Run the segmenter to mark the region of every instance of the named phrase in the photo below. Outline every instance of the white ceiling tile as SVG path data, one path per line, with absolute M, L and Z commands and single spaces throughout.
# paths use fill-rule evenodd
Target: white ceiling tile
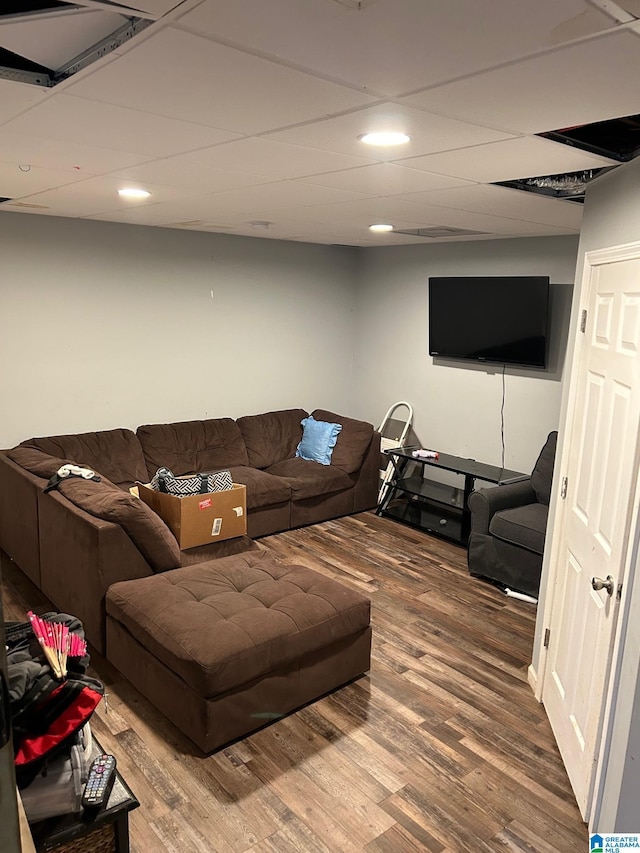
M 476 124 L 471 124 L 387 102 L 344 115 L 270 134 L 269 138 L 285 142 L 355 155 L 367 155 L 381 161 L 397 160 L 401 157 L 415 156 L 509 138 L 511 134 Z M 384 148 L 363 145 L 358 137 L 365 133 L 383 130 L 401 131 L 411 136 L 411 141 L 406 145 Z
M 610 26 L 612 19 L 582 0 L 536 0 L 534 5 L 504 0 L 449 0 L 445 3 L 430 3 L 425 14 L 425 0 L 382 0 L 357 7 L 328 0 L 208 0 L 182 16 L 179 23 L 194 32 L 229 42 L 268 55 L 275 55 L 290 63 L 330 78 L 342 80 L 385 96 L 393 96 L 457 77 L 551 47 L 561 40 L 598 32 Z
M 446 207 L 457 210 L 464 210 L 480 213 L 491 211 L 498 213 L 503 217 L 573 229 L 577 232 L 581 223 L 582 209 L 581 204 L 565 200 L 563 201 L 512 188 L 481 185 L 473 185 L 465 187 L 438 191 L 413 193 L 400 196 L 408 201 Z
M 538 133 L 640 113 L 640 99 L 636 82 L 640 77 L 640 42 L 638 36 L 630 32 L 618 33 L 568 47 L 415 94 L 402 100 L 408 105 L 471 121 L 482 122 L 518 133 Z
M 273 178 L 215 168 L 209 165 L 205 151 L 187 155 L 181 155 L 168 159 L 159 160 L 114 171 L 113 176 L 143 182 L 149 182 L 184 188 L 199 189 L 201 193 L 217 192 L 272 182 Z
M 373 235 L 367 225 L 382 220 L 407 229 L 440 225 L 489 232 L 468 239 L 578 233 L 582 206 L 506 188 L 487 186 L 488 182 L 608 166 L 614 161 L 525 134 L 640 113 L 636 82 L 640 71 L 640 43 L 633 23 L 620 25 L 589 0 L 456 0 L 435 4 L 417 0 L 369 0 L 359 6 L 354 0 L 133 0 L 156 22 L 100 61 L 51 89 L 0 78 L 0 174 L 5 182 L 4 195 L 16 195 L 33 208 L 4 205 L 2 209 L 136 223 L 142 225 L 263 236 L 267 238 L 367 246 L 433 242 L 407 235 Z M 365 148 L 357 136 L 390 126 L 409 132 L 412 141 L 402 149 Z M 114 193 L 120 182 L 146 186 L 153 194 L 147 202 L 125 203 Z M 66 49 L 69 33 L 53 34 L 38 45 L 53 52 Z M 270 221 L 263 234 L 251 221 Z M 615 34 L 591 36 L 610 26 Z
M 222 194 L 214 193 L 208 193 L 203 195 L 165 200 L 141 207 L 131 207 L 112 212 L 114 220 L 127 221 L 139 224 L 145 224 L 162 226 L 187 222 L 202 222 L 204 231 L 213 224 L 221 227 L 253 220 L 260 218 L 250 213 L 239 211 L 230 211 L 227 203 L 219 198 Z
M 23 83 L 0 80 L 0 126 L 29 108 L 44 101 L 48 94 L 47 90 L 36 86 Z
M 32 136 L 28 134 L 13 134 L 0 129 L 0 161 L 8 163 L 17 163 L 52 169 L 71 170 L 79 172 L 79 178 L 107 172 L 139 163 L 147 159 L 143 155 L 58 140 Z
M 326 223 L 319 223 L 301 216 L 290 217 L 281 215 L 274 221 L 270 222 L 268 228 L 255 227 L 251 222 L 244 221 L 225 229 L 219 233 L 231 233 L 257 237 L 264 237 L 272 239 L 295 240 L 306 242 L 320 242 L 329 244 L 366 245 L 380 244 L 380 235 L 376 235 L 366 227 L 338 225 L 332 227 Z
M 64 186 L 82 180 L 83 176 L 71 170 L 48 169 L 31 166 L 27 163 L 10 163 L 0 162 L 0 196 L 12 198 L 21 198 L 54 187 Z
M 211 197 L 207 195 L 194 199 L 175 199 L 141 207 L 107 211 L 94 214 L 87 218 L 142 225 L 179 228 L 183 230 L 209 230 L 219 232 L 228 232 L 248 221 L 245 214 L 231 214 L 228 210 L 219 215 L 205 201 Z M 199 219 L 193 215 L 198 212 L 202 214 Z
M 517 218 L 502 217 L 485 212 L 478 213 L 471 211 L 441 207 L 425 204 L 424 211 L 431 219 L 432 224 L 457 228 L 464 228 L 491 233 L 497 235 L 540 236 L 545 235 L 577 233 L 578 228 L 567 226 L 557 226 L 545 223 L 528 222 Z
M 137 210 L 132 206 L 132 221 L 137 221 L 141 224 L 166 224 L 180 221 L 199 220 L 206 222 L 215 222 L 222 225 L 235 222 L 249 222 L 253 220 L 281 220 L 283 210 L 294 209 L 296 218 L 303 218 L 321 223 L 321 218 L 312 216 L 314 205 L 360 198 L 359 195 L 338 190 L 299 184 L 292 181 L 281 181 L 274 184 L 255 186 L 182 198 L 174 197 L 160 198 L 156 193 L 152 198 L 153 203 Z M 128 209 L 120 202 L 117 206 L 126 214 Z M 104 206 L 101 210 L 116 209 Z
M 135 50 L 131 50 L 76 83 L 71 83 L 66 91 L 82 97 L 241 133 L 251 134 L 309 120 L 317 117 L 365 105 L 373 100 L 371 96 L 309 75 L 169 27 L 142 41 Z
M 279 142 L 269 138 L 249 137 L 172 159 L 185 163 L 197 164 L 203 169 L 227 169 L 270 178 L 295 178 L 300 176 L 335 171 L 374 162 L 371 158 L 366 157 L 366 151 L 359 157 L 336 153 Z
M 262 211 L 278 210 L 292 205 L 307 206 L 337 202 L 359 198 L 360 194 L 332 188 L 316 186 L 288 180 L 226 192 L 215 193 L 212 199 L 218 205 L 227 207 L 231 212 L 235 211 L 256 212 L 256 218 L 262 218 Z
M 465 179 L 478 182 L 492 182 L 600 168 L 613 165 L 616 161 L 569 146 L 534 136 L 516 138 L 472 147 L 464 151 L 452 151 L 395 161 L 401 165 Z
M 3 129 L 15 133 L 55 139 L 73 143 L 143 154 L 150 156 L 166 156 L 234 139 L 237 134 L 177 120 L 106 104 L 101 104 L 65 94 L 53 92 L 47 101 L 32 109 L 5 125 Z
M 440 210 L 434 206 L 431 211 L 435 219 L 429 220 L 425 212 L 426 205 L 395 197 L 376 197 L 326 203 L 309 208 L 305 211 L 297 209 L 294 212 L 296 217 L 306 216 L 311 221 L 348 223 L 350 227 L 357 226 L 365 229 L 372 224 L 382 222 L 405 227 L 419 227 L 423 225 L 437 225 Z
M 228 229 L 224 228 L 222 233 L 228 232 L 238 235 L 281 240 L 302 239 L 322 226 L 316 226 L 316 229 L 309 229 L 309 227 L 302 226 L 299 221 L 278 218 L 278 220 L 268 224 L 268 227 L 257 226 L 249 221 L 245 220 L 234 225 Z
M 550 225 L 543 223 L 521 221 L 489 214 L 463 210 L 457 210 L 408 199 L 395 197 L 357 200 L 311 208 L 308 215 L 336 222 L 348 221 L 352 227 L 355 224 L 366 226 L 378 222 L 384 222 L 393 225 L 397 228 L 414 228 L 436 226 L 448 226 L 488 232 L 501 235 L 530 233 L 531 235 L 569 233 L 576 233 L 574 228 Z
M 108 177 L 97 177 L 84 180 L 55 189 L 26 196 L 29 202 L 48 206 L 53 213 L 62 216 L 89 216 L 102 211 L 143 207 L 163 200 L 188 196 L 190 192 L 178 188 L 155 185 L 146 185 L 142 188 L 151 192 L 151 196 L 141 200 L 126 200 L 118 195 L 117 189 L 130 185 L 119 179 Z
M 374 195 L 388 196 L 402 193 L 441 189 L 465 185 L 467 182 L 454 178 L 389 163 L 379 163 L 371 165 L 298 179 L 302 182 L 337 188 Z

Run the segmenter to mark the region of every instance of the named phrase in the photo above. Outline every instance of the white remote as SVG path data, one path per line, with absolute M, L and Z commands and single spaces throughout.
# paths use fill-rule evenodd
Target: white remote
M 430 450 L 420 449 L 412 451 L 412 455 L 416 458 L 435 459 L 439 458 L 438 452 Z

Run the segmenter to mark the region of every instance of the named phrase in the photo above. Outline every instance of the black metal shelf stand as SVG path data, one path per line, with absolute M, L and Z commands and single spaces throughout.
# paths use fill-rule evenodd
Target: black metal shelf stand
M 519 472 L 439 452 L 437 458 L 413 457 L 414 446 L 385 450 L 393 465 L 393 475 L 383 491 L 376 513 L 453 542 L 465 547 L 469 537 L 471 520 L 468 505 L 468 499 L 477 481 L 502 484 L 523 479 L 528 476 Z M 428 477 L 426 472 L 429 467 L 451 472 L 463 479 L 460 486 L 450 485 Z

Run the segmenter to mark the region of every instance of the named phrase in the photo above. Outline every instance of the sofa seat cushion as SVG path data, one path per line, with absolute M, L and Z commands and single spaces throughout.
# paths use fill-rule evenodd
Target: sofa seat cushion
M 353 481 L 345 472 L 331 465 L 324 465 L 317 462 L 295 457 L 270 466 L 267 470 L 268 474 L 286 480 L 291 489 L 291 500 L 296 501 L 331 494 L 353 488 Z
M 490 534 L 502 541 L 524 548 L 542 556 L 544 549 L 545 537 L 548 515 L 548 506 L 539 502 L 501 511 L 495 514 L 492 519 L 489 528 Z
M 147 578 L 116 583 L 109 588 L 106 599 L 108 614 L 125 628 L 145 648 L 201 696 L 212 697 L 242 686 L 308 654 L 366 629 L 369 625 L 370 601 L 359 593 L 305 567 L 280 563 L 263 550 L 215 560 Z
M 288 502 L 291 498 L 291 485 L 287 480 L 269 474 L 263 471 L 253 468 L 244 466 L 234 467 L 229 468 L 234 483 L 246 485 L 247 510 L 258 509 Z
M 261 469 L 265 469 L 278 462 L 295 456 L 296 449 L 302 438 L 303 430 L 301 421 L 309 415 L 302 409 L 291 409 L 241 417 L 236 421 L 243 436 L 247 450 L 250 466 Z
M 160 467 L 167 467 L 177 476 L 200 472 L 208 472 L 238 466 L 244 466 L 249 464 L 247 452 L 241 432 L 235 422 L 229 418 L 204 420 L 139 426 L 136 433 L 139 439 L 146 464 L 145 482 L 148 482 Z
M 45 454 L 73 462 L 78 465 L 91 468 L 103 475 L 113 483 L 127 489 L 139 479 L 145 481 L 147 471 L 142 448 L 134 432 L 127 429 L 114 429 L 104 431 L 36 438 L 23 441 L 21 445 L 39 450 Z

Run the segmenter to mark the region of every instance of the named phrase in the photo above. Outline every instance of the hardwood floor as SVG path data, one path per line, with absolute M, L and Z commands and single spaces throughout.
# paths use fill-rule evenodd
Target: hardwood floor
M 533 697 L 526 678 L 534 633 L 535 606 L 505 597 L 499 590 L 467 575 L 465 550 L 368 513 L 262 539 L 260 544 L 281 559 L 301 563 L 367 593 L 372 599 L 373 649 L 369 675 L 212 756 L 204 756 L 102 658 L 94 654 L 91 667 L 108 687 L 108 705 L 102 702 L 91 723 L 104 748 L 116 754 L 120 770 L 142 804 L 130 816 L 131 850 L 135 853 L 215 851 L 222 853 L 325 853 L 329 851 L 468 853 L 571 853 L 587 849 L 587 835 L 543 709 Z M 5 618 L 24 618 L 24 610 L 44 601 L 20 572 L 10 566 L 3 583 Z

